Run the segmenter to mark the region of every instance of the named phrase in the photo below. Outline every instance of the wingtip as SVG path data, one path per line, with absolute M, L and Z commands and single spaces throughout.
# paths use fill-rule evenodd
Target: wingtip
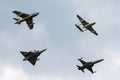
M 79 61 L 84 58 L 82 57 L 78 59 Z
M 21 53 L 24 51 L 19 51 Z
M 76 16 L 78 17 L 80 15 L 77 14 Z
M 11 12 L 15 13 L 17 11 L 15 10 Z

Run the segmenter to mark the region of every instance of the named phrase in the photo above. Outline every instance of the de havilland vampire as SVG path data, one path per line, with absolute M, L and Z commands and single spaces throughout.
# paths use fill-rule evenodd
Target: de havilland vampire
M 86 62 L 82 60 L 82 58 L 81 58 L 79 59 L 78 59 L 82 64 L 84 66 L 75 65 L 79 68 L 77 69 L 82 71 L 83 73 L 84 71 L 84 69 L 88 69 L 91 73 L 95 73 L 97 71 L 93 71 L 92 66 L 93 68 L 94 64 L 98 63 L 104 60 L 104 59 L 95 60 L 95 61 Z
M 22 60 L 24 61 L 28 60 L 32 65 L 35 65 L 36 61 L 40 59 L 40 58 L 37 57 L 41 55 L 41 53 L 42 53 L 48 49 L 45 49 L 40 51 L 38 50 L 37 52 L 36 50 L 27 52 L 25 51 L 20 51 L 20 52 L 25 58 Z
M 13 13 L 22 18 L 14 18 L 12 19 L 16 20 L 15 24 L 22 24 L 20 23 L 26 21 L 27 25 L 28 25 L 29 29 L 33 29 L 33 25 L 36 23 L 33 23 L 33 17 L 37 16 L 39 13 L 37 12 L 31 13 L 33 14 L 28 14 L 18 11 L 13 11 Z
M 97 36 L 98 36 L 98 33 L 94 30 L 92 26 L 96 24 L 96 22 L 90 23 L 89 23 L 83 19 L 83 18 L 78 15 L 76 15 L 79 20 L 81 23 L 82 24 L 79 24 L 84 26 L 82 27 L 87 29 L 83 30 L 83 29 L 79 27 L 79 25 L 75 24 L 76 27 L 82 32 L 86 31 L 87 30 L 88 30 Z

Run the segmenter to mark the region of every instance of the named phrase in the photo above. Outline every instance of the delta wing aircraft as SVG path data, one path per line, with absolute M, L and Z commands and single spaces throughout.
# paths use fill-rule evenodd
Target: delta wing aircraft
M 32 65 L 35 65 L 36 61 L 40 59 L 40 58 L 37 57 L 41 55 L 40 54 L 47 50 L 48 49 L 46 49 L 39 51 L 40 50 L 36 51 L 37 50 L 27 52 L 25 51 L 20 51 L 20 52 L 25 58 L 22 60 L 24 61 L 28 60 Z
M 22 17 L 20 18 L 14 18 L 12 19 L 16 20 L 15 24 L 22 24 L 20 23 L 26 21 L 27 25 L 28 25 L 29 29 L 33 29 L 33 25 L 36 23 L 33 23 L 33 17 L 37 16 L 39 13 L 37 12 L 31 13 L 33 14 L 28 14 L 18 11 L 14 11 L 12 12 L 18 16 L 18 17 Z
M 82 32 L 86 31 L 87 30 L 88 30 L 97 36 L 98 36 L 98 33 L 94 30 L 92 26 L 96 24 L 96 22 L 92 23 L 89 23 L 83 19 L 83 18 L 78 15 L 76 15 L 79 20 L 81 23 L 80 25 L 75 24 L 76 27 Z M 83 28 L 87 28 L 84 30 L 80 27 L 78 26 L 83 25 Z
M 95 73 L 97 71 L 93 71 L 92 66 L 93 68 L 94 64 L 98 63 L 104 60 L 104 59 L 95 60 L 95 61 L 86 62 L 82 60 L 82 58 L 81 58 L 79 59 L 78 59 L 82 64 L 84 66 L 75 65 L 79 68 L 77 69 L 82 71 L 83 73 L 84 71 L 84 69 L 88 69 L 91 73 Z

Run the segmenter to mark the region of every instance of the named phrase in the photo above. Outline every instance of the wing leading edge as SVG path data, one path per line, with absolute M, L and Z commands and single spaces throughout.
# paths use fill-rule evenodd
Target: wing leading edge
M 22 18 L 24 18 L 30 15 L 19 11 L 13 11 L 13 13 Z

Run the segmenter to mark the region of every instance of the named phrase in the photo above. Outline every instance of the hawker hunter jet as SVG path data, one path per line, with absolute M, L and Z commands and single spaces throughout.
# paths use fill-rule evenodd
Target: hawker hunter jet
M 37 12 L 31 14 L 27 14 L 19 11 L 13 11 L 13 13 L 22 18 L 14 18 L 12 19 L 16 20 L 15 24 L 22 24 L 20 23 L 26 21 L 27 25 L 28 25 L 29 29 L 33 29 L 33 25 L 36 23 L 33 23 L 33 17 L 37 16 L 39 13 Z
M 83 19 L 83 18 L 78 15 L 77 14 L 77 18 L 80 20 L 81 24 L 79 25 L 75 24 L 76 27 L 82 32 L 86 31 L 87 30 L 88 30 L 94 34 L 98 36 L 98 33 L 94 30 L 92 26 L 96 24 L 96 22 L 92 23 L 89 23 Z M 82 27 L 86 29 L 84 30 L 79 26 L 82 25 L 84 26 Z
M 88 69 L 91 73 L 95 73 L 97 71 L 93 71 L 92 66 L 93 68 L 94 64 L 98 63 L 104 60 L 104 59 L 97 60 L 89 62 L 86 62 L 82 60 L 82 58 L 81 58 L 79 59 L 78 59 L 82 64 L 84 66 L 75 65 L 79 68 L 77 69 L 82 71 L 83 73 L 84 71 L 84 69 Z
M 47 50 L 48 49 L 45 49 L 41 51 L 38 50 L 37 52 L 36 50 L 27 52 L 25 51 L 20 51 L 20 52 L 25 58 L 22 60 L 24 61 L 28 60 L 32 65 L 35 65 L 36 61 L 40 59 L 40 58 L 37 57 L 41 55 L 40 54 Z

